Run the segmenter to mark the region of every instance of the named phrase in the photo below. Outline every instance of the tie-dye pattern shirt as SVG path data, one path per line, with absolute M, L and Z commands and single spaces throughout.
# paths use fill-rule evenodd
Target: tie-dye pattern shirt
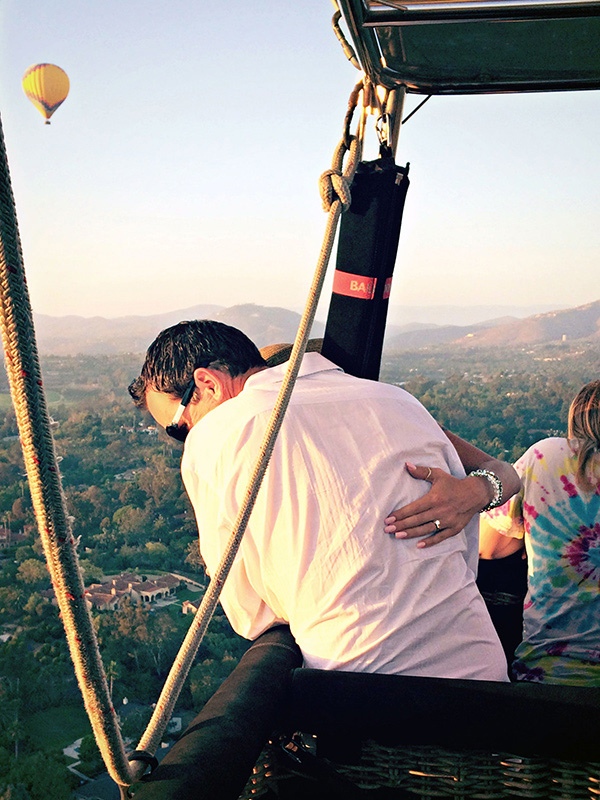
M 487 521 L 498 531 L 511 537 L 524 538 L 528 557 L 528 593 L 525 601 L 523 643 L 517 648 L 512 675 L 518 680 L 580 685 L 600 685 L 600 487 L 594 494 L 582 492 L 575 483 L 576 460 L 565 438 L 548 438 L 531 447 L 514 466 L 523 481 L 522 491 L 502 506 L 486 514 Z

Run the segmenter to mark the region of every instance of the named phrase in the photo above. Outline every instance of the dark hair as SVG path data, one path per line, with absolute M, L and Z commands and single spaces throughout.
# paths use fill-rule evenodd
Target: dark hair
M 148 349 L 140 376 L 129 385 L 128 390 L 136 406 L 145 408 L 145 394 L 149 388 L 181 398 L 197 367 L 208 360 L 211 366 L 220 369 L 226 369 L 232 377 L 243 374 L 253 367 L 265 367 L 266 363 L 254 343 L 240 330 L 220 322 L 209 320 L 181 321 L 162 331 Z
M 571 404 L 569 411 L 568 430 L 569 439 L 576 441 L 577 466 L 576 473 L 576 481 L 579 486 L 586 491 L 595 491 L 600 481 L 600 475 L 598 475 L 600 438 L 600 379 L 583 386 Z

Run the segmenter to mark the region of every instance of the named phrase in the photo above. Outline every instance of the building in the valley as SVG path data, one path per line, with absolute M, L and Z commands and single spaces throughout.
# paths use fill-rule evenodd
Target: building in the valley
M 182 614 L 195 614 L 199 607 L 201 601 L 193 602 L 188 600 L 184 600 L 182 604 Z
M 26 533 L 20 533 L 12 532 L 8 527 L 0 527 L 0 551 L 16 545 L 22 544 L 26 541 L 28 537 Z
M 89 607 L 101 611 L 112 611 L 119 607 L 125 599 L 129 599 L 135 603 L 150 604 L 173 595 L 182 581 L 178 577 L 168 574 L 152 579 L 142 578 L 134 573 L 124 573 L 103 583 L 93 583 L 85 588 L 85 598 Z M 56 605 L 56 601 L 53 588 L 40 592 L 44 597 Z

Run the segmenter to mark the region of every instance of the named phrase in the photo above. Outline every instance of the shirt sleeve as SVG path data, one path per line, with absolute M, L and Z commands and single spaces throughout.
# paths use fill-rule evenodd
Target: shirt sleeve
M 238 552 L 222 591 L 220 598 L 221 604 L 232 627 L 237 634 L 247 639 L 253 640 L 270 628 L 278 624 L 282 624 L 287 621 L 279 618 L 261 597 L 253 586 L 244 561 L 243 553 Z
M 210 577 L 215 575 L 229 542 L 235 522 L 234 516 L 236 487 L 245 487 L 246 475 L 233 474 L 228 486 L 223 487 L 223 493 L 216 493 L 209 482 L 201 478 L 196 471 L 182 469 L 182 476 L 194 510 L 198 527 L 200 551 Z M 243 539 L 222 589 L 219 600 L 232 627 L 240 636 L 253 640 L 272 626 L 287 622 L 277 616 L 264 600 L 260 584 L 260 572 L 256 564 L 253 570 L 247 564 Z M 251 536 L 250 532 L 246 531 L 245 537 Z

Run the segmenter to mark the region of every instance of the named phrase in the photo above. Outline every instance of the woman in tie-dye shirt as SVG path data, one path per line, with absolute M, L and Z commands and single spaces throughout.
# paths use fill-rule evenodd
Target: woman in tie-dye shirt
M 531 447 L 515 465 L 523 483 L 522 490 L 504 505 L 482 516 L 481 549 L 485 557 L 501 557 L 525 545 L 528 559 L 528 593 L 525 601 L 523 642 L 517 649 L 512 673 L 515 679 L 553 683 L 600 686 L 600 380 L 585 386 L 573 401 L 569 413 L 569 438 L 548 438 Z M 503 537 L 514 537 L 512 544 Z

